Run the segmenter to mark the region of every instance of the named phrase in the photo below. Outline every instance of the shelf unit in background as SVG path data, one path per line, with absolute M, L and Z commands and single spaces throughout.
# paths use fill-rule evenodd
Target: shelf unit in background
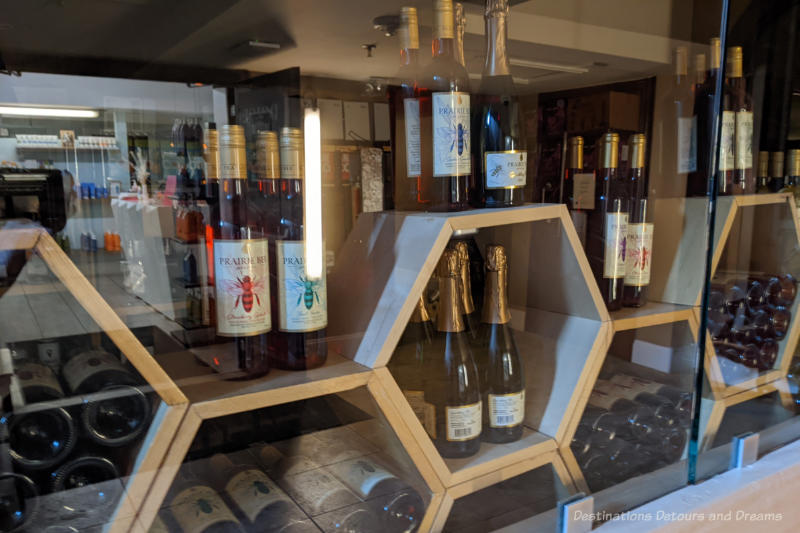
M 134 367 L 161 401 L 158 406 L 146 434 L 140 442 L 140 447 L 131 472 L 126 478 L 121 478 L 123 489 L 121 498 L 105 526 L 114 533 L 127 531 L 133 523 L 160 468 L 166 451 L 173 439 L 186 412 L 188 400 L 114 311 L 46 231 L 38 228 L 0 231 L 0 250 L 26 250 L 38 255 L 58 279 Z

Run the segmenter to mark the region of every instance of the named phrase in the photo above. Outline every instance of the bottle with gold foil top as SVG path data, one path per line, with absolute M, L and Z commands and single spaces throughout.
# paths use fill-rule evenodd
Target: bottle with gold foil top
M 274 131 L 259 131 L 256 140 L 256 162 L 254 176 L 251 187 L 252 200 L 259 227 L 266 237 L 273 238 L 278 234 L 280 222 L 280 162 L 278 137 Z
M 426 402 L 432 405 L 431 423 L 426 424 L 426 428 L 440 454 L 447 458 L 460 458 L 472 456 L 479 451 L 482 425 L 482 404 L 478 373 L 465 330 L 461 306 L 462 300 L 459 286 L 460 274 L 460 265 L 457 252 L 446 248 L 437 266 L 437 274 L 439 286 L 439 304 L 437 316 L 437 328 L 438 334 L 434 354 L 427 359 L 424 385 Z
M 711 168 L 712 159 L 710 155 L 718 148 L 715 143 L 714 133 L 716 126 L 714 119 L 716 113 L 714 104 L 717 80 L 720 70 L 720 60 L 721 56 L 720 39 L 716 37 L 711 39 L 709 50 L 709 67 L 702 84 L 695 87 L 694 116 L 696 117 L 697 161 L 696 170 L 688 174 L 686 196 L 704 196 L 708 195 L 709 177 L 717 170 Z M 724 130 L 729 147 L 733 141 L 733 123 L 729 115 Z M 732 160 L 725 164 L 732 163 Z
M 466 65 L 464 51 L 464 36 L 466 28 L 466 18 L 462 4 L 458 2 L 453 2 L 453 8 L 455 39 L 455 50 L 458 63 L 466 69 Z
M 269 256 L 267 240 L 259 232 L 248 211 L 247 174 L 244 129 L 237 125 L 224 125 L 220 133 L 220 208 L 220 221 L 215 231 L 213 245 L 217 341 L 228 344 L 232 341 L 239 372 L 231 378 L 253 378 L 268 373 L 269 367 L 265 353 L 267 348 L 266 335 L 272 328 L 269 279 Z M 227 370 L 227 365 L 221 365 L 222 369 Z
M 430 190 L 430 202 L 426 208 L 435 211 L 458 211 L 468 208 L 468 188 L 472 174 L 472 160 L 470 130 L 470 99 L 468 74 L 464 66 L 459 63 L 456 49 L 453 6 L 452 0 L 435 0 L 432 51 L 432 60 L 421 77 L 419 93 L 421 152 L 421 179 L 423 189 Z
M 393 110 L 390 116 L 392 123 L 392 141 L 394 165 L 394 192 L 395 208 L 399 210 L 425 210 L 428 203 L 430 191 L 424 188 L 421 176 L 420 103 L 418 96 L 419 62 L 419 38 L 417 8 L 404 6 L 400 13 L 400 27 L 397 32 L 400 43 L 400 67 L 396 76 L 397 86 L 389 87 L 390 99 Z
M 645 166 L 646 138 L 644 134 L 634 134 L 631 139 L 630 177 L 629 181 L 630 197 L 630 213 L 628 221 L 627 240 L 625 252 L 625 271 L 623 301 L 623 305 L 631 307 L 641 307 L 647 303 L 647 295 L 650 279 L 654 225 L 648 221 L 649 216 L 647 192 L 647 183 L 645 177 Z
M 752 151 L 753 121 L 752 106 L 743 74 L 743 54 L 741 46 L 728 47 L 725 91 L 719 152 L 718 165 L 720 171 L 719 194 L 747 194 L 755 191 L 755 183 L 753 177 L 753 158 Z
M 620 309 L 622 305 L 622 297 L 626 267 L 625 263 L 629 212 L 629 194 L 628 183 L 618 172 L 619 135 L 615 133 L 605 133 L 600 140 L 598 168 L 595 202 L 595 209 L 589 216 L 586 250 L 589 261 L 607 307 L 611 311 Z
M 566 204 L 581 243 L 585 248 L 586 244 L 587 220 L 588 213 L 595 208 L 595 176 L 593 172 L 584 172 L 583 165 L 584 139 L 580 136 L 569 137 L 568 146 L 569 152 L 567 168 L 565 172 L 563 200 Z
M 471 192 L 473 206 L 495 208 L 516 206 L 524 204 L 527 181 L 527 152 L 524 146 L 517 92 L 514 86 L 507 49 L 507 21 L 509 9 L 508 0 L 487 0 L 484 15 L 486 34 L 486 57 L 479 90 L 474 100 L 473 127 L 474 186 Z
M 452 248 L 456 251 L 459 263 L 459 290 L 461 298 L 464 326 L 471 339 L 475 339 L 478 323 L 476 309 L 473 298 L 472 279 L 470 271 L 470 257 L 468 244 L 463 240 L 455 240 L 451 242 Z
M 328 320 L 327 307 L 326 271 L 324 263 L 319 273 L 310 272 L 306 259 L 304 235 L 304 208 L 303 195 L 305 174 L 304 165 L 303 132 L 297 128 L 283 127 L 280 136 L 280 162 L 281 174 L 280 225 L 275 243 L 273 289 L 276 327 L 270 337 L 270 361 L 276 367 L 289 370 L 305 370 L 321 366 L 327 359 L 326 329 Z M 324 248 L 320 256 L 325 257 Z
M 786 182 L 784 176 L 784 151 L 776 151 L 770 153 L 769 165 L 770 189 L 773 192 L 781 192 L 784 188 Z
M 757 183 L 757 193 L 770 193 L 769 162 L 769 152 L 765 151 L 760 151 L 758 155 L 757 176 L 756 175 Z
M 486 282 L 479 337 L 480 341 L 476 356 L 482 388 L 484 429 L 482 435 L 483 441 L 495 443 L 505 443 L 519 440 L 522 436 L 525 411 L 525 378 L 523 366 L 510 327 L 510 312 L 507 293 L 508 279 L 508 268 L 505 247 L 498 245 L 488 245 L 486 252 Z
M 219 138 L 215 122 L 208 122 L 204 131 L 203 148 L 204 152 L 206 189 L 205 196 L 210 205 L 214 202 L 218 201 L 219 195 Z
M 426 357 L 430 356 L 432 351 L 434 334 L 430 315 L 425 300 L 425 296 L 421 296 L 414 308 L 411 317 L 390 361 L 387 366 L 421 424 L 426 425 L 426 404 L 424 398 L 424 388 L 423 379 Z

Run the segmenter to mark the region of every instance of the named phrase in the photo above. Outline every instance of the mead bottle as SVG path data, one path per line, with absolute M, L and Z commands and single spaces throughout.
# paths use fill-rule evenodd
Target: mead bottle
M 645 168 L 646 138 L 644 134 L 633 134 L 631 142 L 630 174 L 629 185 L 631 196 L 630 214 L 627 229 L 627 239 L 625 251 L 625 269 L 623 303 L 625 306 L 640 307 L 647 303 L 647 293 L 650 281 L 654 224 L 648 221 L 649 215 L 648 209 L 647 186 L 644 172 Z
M 438 352 L 431 356 L 425 375 L 425 401 L 433 406 L 433 423 L 426 428 L 440 454 L 447 458 L 467 457 L 479 452 L 482 424 L 482 402 L 477 370 L 465 331 L 459 287 L 460 271 L 457 251 L 446 249 L 437 267 L 440 297 L 437 319 L 438 338 L 437 343 Z

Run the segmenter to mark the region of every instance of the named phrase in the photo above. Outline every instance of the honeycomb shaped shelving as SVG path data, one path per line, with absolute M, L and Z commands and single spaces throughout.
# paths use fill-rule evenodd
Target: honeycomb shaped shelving
M 93 285 L 61 249 L 47 232 L 39 228 L 5 229 L 0 232 L 0 251 L 25 251 L 28 257 L 26 268 L 40 269 L 36 283 L 19 282 L 3 293 L 4 325 L 15 331 L 3 331 L 4 341 L 15 340 L 15 346 L 30 353 L 42 348 L 41 334 L 25 331 L 25 316 L 10 317 L 7 311 L 28 309 L 28 305 L 38 306 L 33 312 L 53 331 L 60 332 L 50 342 L 57 347 L 54 353 L 58 354 L 64 339 L 75 338 L 90 339 L 94 348 L 116 352 L 134 368 L 145 383 L 138 387 L 152 399 L 149 426 L 130 449 L 133 456 L 116 463 L 124 477 L 105 482 L 101 494 L 113 494 L 114 508 L 103 510 L 104 516 L 92 518 L 103 522 L 90 524 L 88 518 L 59 511 L 70 508 L 70 498 L 80 496 L 80 489 L 52 493 L 40 498 L 38 514 L 32 520 L 46 517 L 47 525 L 57 525 L 58 517 L 66 517 L 67 525 L 78 527 L 101 526 L 110 532 L 126 532 L 134 522 L 161 464 L 165 451 L 174 437 L 187 408 L 188 400 L 159 365 L 140 339 L 147 336 L 149 346 L 153 340 L 150 330 L 134 334 Z M 93 394 L 81 394 L 59 400 L 58 406 L 68 410 L 75 410 L 92 399 Z M 37 403 L 17 408 L 15 403 L 14 415 L 38 409 Z M 67 319 L 67 314 L 83 328 L 90 331 L 89 335 L 71 329 L 76 324 Z M 150 346 L 151 350 L 158 352 L 158 347 Z M 12 378 L 12 398 L 14 394 L 14 382 Z
M 564 205 L 532 205 L 518 208 L 444 214 L 371 213 L 362 215 L 344 246 L 330 282 L 331 321 L 330 332 L 342 354 L 352 353 L 356 362 L 375 369 L 376 376 L 402 418 L 405 427 L 395 427 L 397 432 L 407 431 L 423 450 L 425 461 L 447 489 L 447 498 L 458 497 L 494 483 L 497 476 L 516 475 L 552 460 L 560 443 L 566 438 L 573 411 L 577 409 L 608 344 L 610 327 L 609 316 Z M 526 410 L 523 438 L 507 445 L 482 443 L 479 453 L 465 459 L 446 459 L 440 456 L 389 370 L 385 368 L 442 253 L 453 235 L 472 233 L 481 251 L 492 242 L 506 247 L 509 264 L 509 304 L 511 308 L 511 326 L 526 373 Z

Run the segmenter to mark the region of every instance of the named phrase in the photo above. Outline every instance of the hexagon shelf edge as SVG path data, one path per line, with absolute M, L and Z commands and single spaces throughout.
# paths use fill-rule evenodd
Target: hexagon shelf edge
M 188 400 L 114 311 L 46 231 L 42 229 L 18 229 L 0 231 L 0 250 L 31 250 L 40 256 L 52 272 L 139 373 L 162 401 L 154 415 L 124 489 L 123 496 L 109 519 L 109 531 L 115 533 L 127 530 L 143 504 L 153 479 L 165 456 L 170 443 L 175 435 L 187 409 Z

